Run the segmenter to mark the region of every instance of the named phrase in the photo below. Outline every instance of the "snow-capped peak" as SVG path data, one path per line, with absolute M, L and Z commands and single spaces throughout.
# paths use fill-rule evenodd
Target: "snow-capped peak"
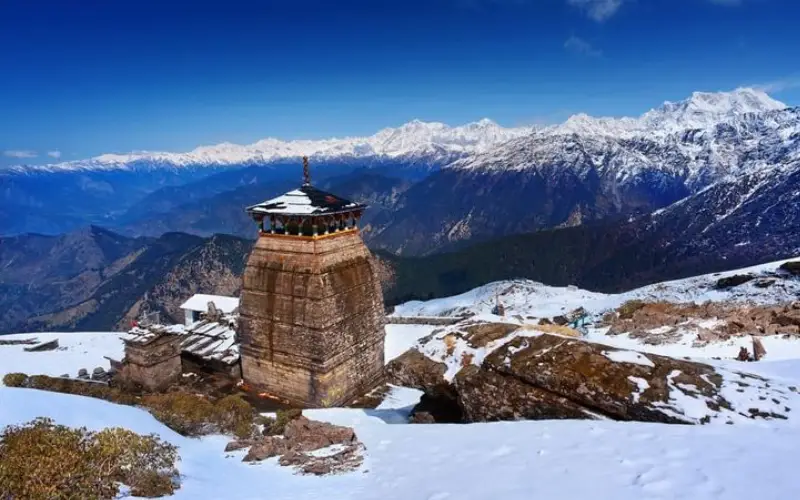
M 676 102 L 666 102 L 661 106 L 645 113 L 638 118 L 623 118 L 593 117 L 582 113 L 570 117 L 565 123 L 547 128 L 546 132 L 553 134 L 577 134 L 609 136 L 621 138 L 636 135 L 666 135 L 679 131 L 691 129 L 708 129 L 725 120 L 750 113 L 761 113 L 785 109 L 786 105 L 772 98 L 761 90 L 750 88 L 741 88 L 728 92 L 695 92 L 687 99 Z
M 698 129 L 707 128 L 726 118 L 751 113 L 759 113 L 784 109 L 786 105 L 772 98 L 760 90 L 749 88 L 742 88 L 729 92 L 708 93 L 704 92 L 694 92 L 689 99 L 677 102 L 666 102 L 659 108 L 645 113 L 641 118 L 642 124 L 649 129 L 655 127 L 669 129 Z

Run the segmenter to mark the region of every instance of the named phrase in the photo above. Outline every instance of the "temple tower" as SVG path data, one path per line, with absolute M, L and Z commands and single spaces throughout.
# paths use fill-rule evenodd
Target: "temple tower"
M 243 279 L 240 309 L 240 340 L 243 378 L 246 383 L 262 391 L 303 407 L 341 406 L 374 387 L 381 379 L 384 362 L 385 317 L 381 289 L 370 253 L 359 236 L 358 222 L 366 206 L 346 200 L 311 186 L 307 160 L 304 158 L 304 181 L 301 187 L 276 198 L 248 207 L 247 211 L 259 225 L 259 237 L 248 260 Z

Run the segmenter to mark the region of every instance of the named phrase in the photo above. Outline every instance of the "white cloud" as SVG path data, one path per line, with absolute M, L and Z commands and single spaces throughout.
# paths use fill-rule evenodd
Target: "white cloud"
M 598 22 L 602 22 L 612 17 L 628 0 L 566 0 L 568 4 L 577 8 L 583 11 L 592 19 Z M 711 3 L 724 6 L 737 6 L 742 4 L 745 0 L 706 0 Z
M 564 48 L 569 51 L 578 54 L 593 57 L 598 57 L 602 56 L 602 51 L 596 48 L 590 43 L 583 39 L 572 34 L 564 43 Z
M 568 4 L 583 10 L 589 17 L 598 22 L 604 21 L 613 16 L 622 5 L 625 0 L 567 0 Z
M 35 151 L 25 150 L 7 150 L 2 153 L 8 157 L 21 159 L 28 158 L 34 158 L 38 155 Z
M 796 75 L 768 82 L 752 85 L 750 86 L 768 93 L 779 92 L 787 90 L 800 88 L 800 75 Z
M 56 150 L 52 151 L 48 151 L 47 154 L 48 156 L 56 159 L 60 158 L 62 154 L 60 151 Z

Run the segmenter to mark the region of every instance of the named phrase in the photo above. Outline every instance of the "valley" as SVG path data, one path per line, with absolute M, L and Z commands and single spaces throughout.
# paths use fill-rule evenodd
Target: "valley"
M 683 102 L 667 103 L 636 118 L 595 118 L 579 114 L 556 126 L 507 129 L 487 120 L 458 127 L 417 121 L 367 137 L 316 141 L 263 140 L 248 146 L 225 144 L 184 153 L 135 153 L 35 167 L 21 167 L 0 173 L 7 219 L 0 249 L 0 301 L 6 311 L 0 330 L 120 328 L 143 310 L 155 309 L 174 319 L 177 300 L 195 293 L 234 293 L 255 229 L 242 207 L 285 191 L 296 185 L 296 154 L 311 153 L 312 175 L 318 186 L 370 206 L 361 225 L 362 238 L 392 270 L 391 285 L 384 286 L 386 303 L 452 295 L 498 279 L 528 278 L 554 285 L 575 285 L 598 291 L 618 291 L 659 281 L 754 264 L 794 255 L 800 251 L 800 215 L 797 201 L 800 184 L 800 113 L 754 89 L 739 89 L 731 92 L 695 93 Z

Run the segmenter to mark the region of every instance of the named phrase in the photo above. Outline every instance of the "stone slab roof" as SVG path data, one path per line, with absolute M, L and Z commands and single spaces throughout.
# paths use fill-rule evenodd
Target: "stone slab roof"
M 348 212 L 366 207 L 362 205 L 318 189 L 310 185 L 305 185 L 300 188 L 288 192 L 282 195 L 247 208 L 247 213 L 254 214 L 313 215 L 328 215 L 337 213 Z
M 187 353 L 208 361 L 217 361 L 229 365 L 233 365 L 239 361 L 239 346 L 236 342 L 236 328 L 238 316 L 234 315 L 226 315 L 216 321 L 211 321 L 204 319 L 187 326 L 183 325 L 165 325 L 157 324 L 144 327 L 140 326 L 134 327 L 126 334 L 121 336 L 122 340 L 127 343 L 145 345 L 165 334 L 182 335 L 181 348 L 183 353 Z

